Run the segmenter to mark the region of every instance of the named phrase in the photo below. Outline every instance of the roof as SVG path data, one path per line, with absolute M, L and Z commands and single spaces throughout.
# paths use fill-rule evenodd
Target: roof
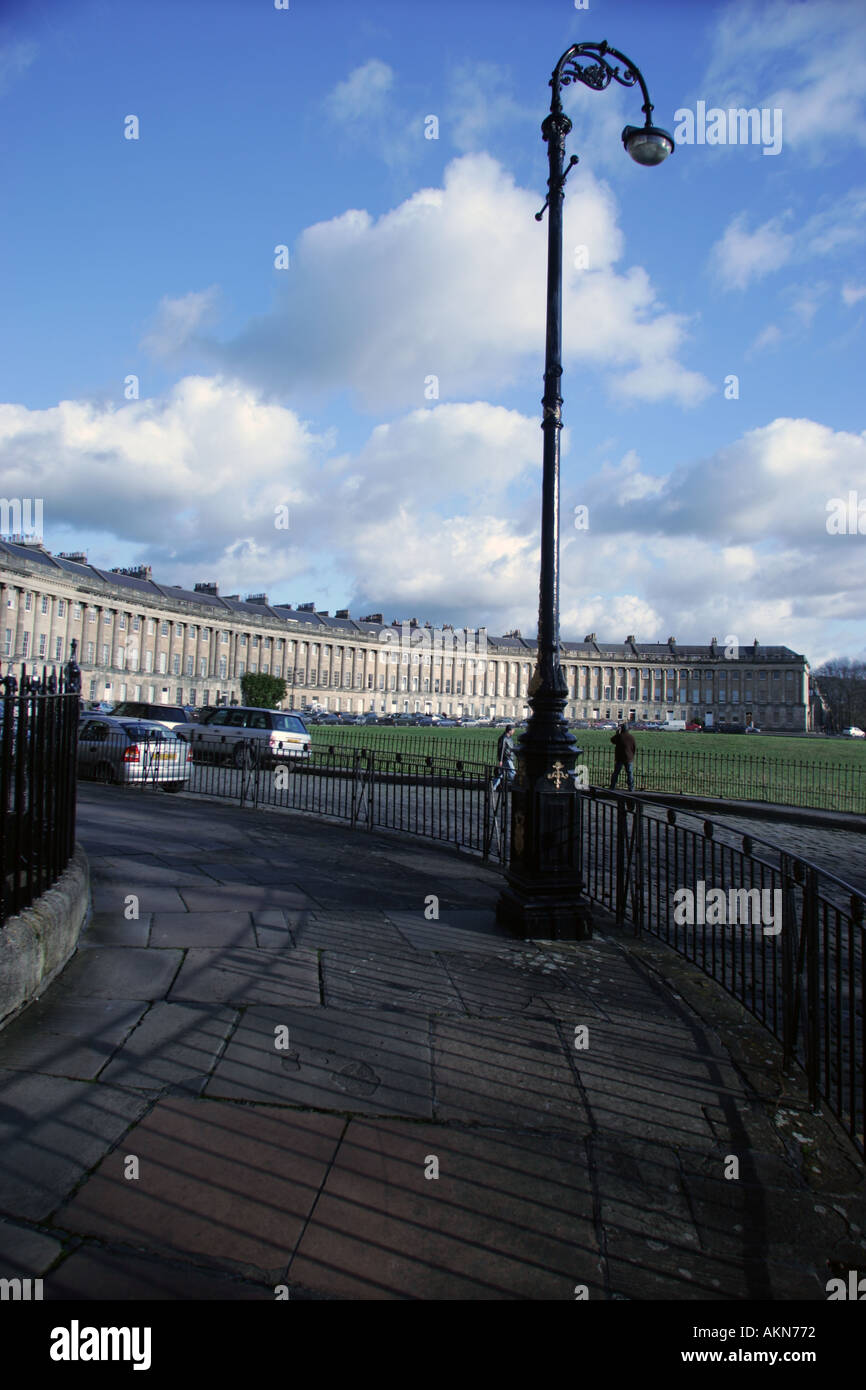
M 13 559 L 60 571 L 82 581 L 109 584 L 114 591 L 126 589 L 143 599 L 177 601 L 212 609 L 216 618 L 220 614 L 280 622 L 313 630 L 319 635 L 349 638 L 377 636 L 384 631 L 402 633 L 404 624 L 366 622 L 297 609 L 286 603 L 266 604 L 167 585 L 125 574 L 116 573 L 54 556 L 39 545 L 0 541 L 0 552 L 5 552 Z M 655 643 L 625 643 L 560 641 L 561 653 L 575 659 L 599 659 L 624 664 L 630 661 L 698 663 L 724 659 L 725 643 L 718 643 L 714 653 L 710 645 Z M 530 638 L 489 635 L 485 628 L 436 628 L 425 626 L 408 627 L 411 645 L 425 645 L 425 634 L 435 635 L 440 646 L 445 632 L 450 632 L 458 653 L 468 633 L 472 636 L 466 646 L 467 654 L 481 655 L 477 647 L 483 639 L 492 650 L 519 658 L 535 653 L 536 641 Z M 742 644 L 736 659 L 741 662 L 804 662 L 806 657 L 786 647 Z

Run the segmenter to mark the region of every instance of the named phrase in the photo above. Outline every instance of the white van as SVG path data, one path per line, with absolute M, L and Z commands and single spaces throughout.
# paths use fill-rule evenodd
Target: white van
M 660 726 L 662 730 L 674 731 L 675 730 L 686 730 L 686 720 L 664 720 Z

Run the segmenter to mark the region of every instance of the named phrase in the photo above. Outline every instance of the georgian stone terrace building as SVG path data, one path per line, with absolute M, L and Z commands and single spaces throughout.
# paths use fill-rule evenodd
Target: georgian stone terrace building
M 536 645 L 516 632 L 493 638 L 483 629 L 435 629 L 415 622 L 385 624 L 380 613 L 353 620 L 347 611 L 316 612 L 312 605 L 269 604 L 268 595 L 220 595 L 216 583 L 198 583 L 193 591 L 154 582 L 149 568 L 104 571 L 88 564 L 84 555 L 53 555 L 34 541 L 1 541 L 0 546 L 0 653 L 9 671 L 19 664 L 58 666 L 68 658 L 72 638 L 78 639 L 84 698 L 198 705 L 239 701 L 244 672 L 272 673 L 287 680 L 286 708 L 315 706 L 355 713 L 431 712 L 468 717 L 524 716 Z M 603 642 L 591 633 L 581 642 L 562 642 L 562 661 L 569 689 L 568 717 L 593 720 L 695 719 L 741 727 L 751 721 L 762 728 L 801 731 L 811 728 L 809 668 L 806 658 L 783 646 L 743 645 L 734 650 L 713 641 L 707 646 L 637 642 L 633 635 L 618 643 Z

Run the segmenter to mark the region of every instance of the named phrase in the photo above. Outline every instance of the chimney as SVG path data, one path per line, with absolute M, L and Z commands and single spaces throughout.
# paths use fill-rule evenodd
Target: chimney
M 84 565 L 87 564 L 87 555 L 83 552 L 60 552 L 56 558 L 63 559 Z
M 369 623 L 383 625 L 383 613 L 375 613 L 365 616 L 359 620 L 363 623 Z
M 313 602 L 298 604 L 297 611 L 300 612 L 315 612 L 315 605 Z
M 196 582 L 194 586 L 194 592 L 206 594 L 216 597 L 218 596 L 218 582 Z
M 251 603 L 256 603 L 268 606 L 268 597 L 267 593 L 260 593 L 256 594 L 248 594 L 245 601 Z
M 339 619 L 343 619 L 348 620 L 350 617 L 350 613 L 348 609 L 341 609 L 335 611 L 335 617 Z
M 151 581 L 152 575 L 151 567 L 147 565 L 138 565 L 140 566 L 122 567 L 113 567 L 110 572 L 116 574 L 138 578 L 144 580 Z

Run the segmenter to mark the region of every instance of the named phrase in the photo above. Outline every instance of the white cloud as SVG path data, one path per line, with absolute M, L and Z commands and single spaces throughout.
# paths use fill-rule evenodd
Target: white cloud
M 714 58 L 703 84 L 713 94 L 712 105 L 780 107 L 784 112 L 784 145 L 794 146 L 824 164 L 849 143 L 866 144 L 866 31 L 861 0 L 824 0 L 820 3 L 791 3 L 787 0 L 729 4 L 721 13 L 713 39 Z M 779 71 L 786 73 L 780 84 Z
M 394 74 L 391 66 L 377 59 L 371 59 L 353 70 L 347 78 L 336 85 L 327 100 L 335 119 L 348 122 L 368 119 L 373 115 L 381 113 L 385 107 L 385 99 L 392 89 Z
M 442 187 L 422 189 L 375 221 L 366 211 L 352 210 L 302 233 L 278 304 L 227 345 L 211 344 L 211 352 L 226 373 L 239 374 L 264 389 L 303 395 L 349 388 L 369 410 L 404 409 L 423 402 L 426 377 L 437 375 L 441 399 L 498 393 L 535 370 L 544 336 L 546 229 L 535 221 L 538 193 L 518 187 L 497 161 L 486 155 L 468 155 L 449 163 Z M 667 399 L 690 405 L 710 393 L 710 383 L 678 361 L 686 342 L 687 318 L 664 310 L 645 270 L 638 266 L 616 269 L 625 249 L 615 201 L 608 187 L 586 173 L 568 199 L 565 212 L 564 354 L 566 363 L 579 361 L 610 373 L 611 389 L 632 400 Z M 585 246 L 589 265 L 580 269 L 575 251 Z
M 866 297 L 866 285 L 861 285 L 845 284 L 842 288 L 841 293 L 843 301 L 846 306 L 850 307 Z
M 335 440 L 236 381 L 188 377 L 162 399 L 105 408 L 68 400 L 46 411 L 0 405 L 0 462 L 7 494 L 43 497 L 47 545 L 55 549 L 86 543 L 95 564 L 150 562 L 159 581 L 171 583 L 218 577 L 224 592 L 264 589 L 273 597 L 387 614 L 534 632 L 537 610 L 539 482 L 538 421 L 485 401 L 433 404 L 374 428 L 358 450 L 337 453 Z M 704 640 L 734 632 L 743 641 L 785 642 L 816 660 L 834 649 L 863 647 L 862 537 L 827 534 L 827 502 L 862 488 L 866 470 L 866 435 L 836 431 L 815 420 L 780 418 L 747 433 L 716 453 L 664 474 L 648 473 L 634 450 L 601 466 L 594 475 L 564 486 L 562 498 L 562 633 L 570 638 L 592 630 L 615 641 L 634 631 L 641 640 Z M 589 530 L 574 528 L 571 513 L 576 502 L 589 507 Z M 275 530 L 274 507 L 289 504 L 290 530 Z
M 756 337 L 747 352 L 747 356 L 753 353 L 762 351 L 767 348 L 773 348 L 782 340 L 783 334 L 776 324 L 768 324 Z
M 206 290 L 190 292 L 177 298 L 166 296 L 161 300 L 151 326 L 142 339 L 142 347 L 160 357 L 171 357 L 183 349 L 193 346 L 200 330 L 213 321 L 219 294 L 218 288 L 213 286 Z
M 750 232 L 746 226 L 747 216 L 741 213 L 729 223 L 722 237 L 711 249 L 710 261 L 726 288 L 745 289 L 751 281 L 781 268 L 791 257 L 794 247 L 794 238 L 782 230 L 782 218 L 772 218 Z

